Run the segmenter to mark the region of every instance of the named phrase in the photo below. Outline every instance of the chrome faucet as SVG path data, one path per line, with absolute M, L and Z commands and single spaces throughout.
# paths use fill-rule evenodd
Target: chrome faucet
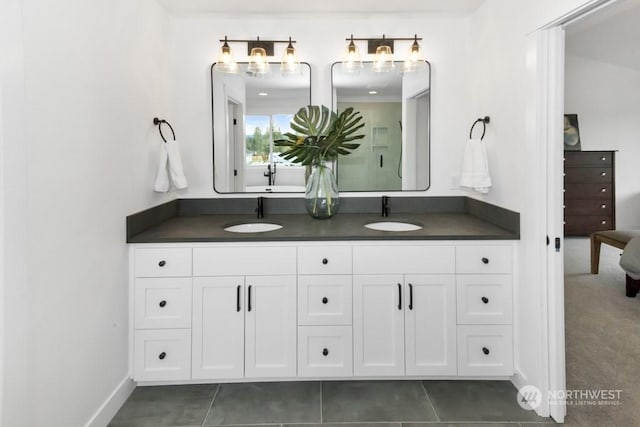
M 256 214 L 257 214 L 257 218 L 264 218 L 264 197 L 258 197 L 257 200 L 257 206 L 255 210 Z
M 382 196 L 382 211 L 381 213 L 383 217 L 388 217 L 390 212 L 389 203 L 389 197 L 387 196 Z

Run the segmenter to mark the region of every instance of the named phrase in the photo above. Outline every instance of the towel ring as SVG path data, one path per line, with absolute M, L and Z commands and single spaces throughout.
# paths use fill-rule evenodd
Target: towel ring
M 478 118 L 473 124 L 470 130 L 469 137 L 469 139 L 472 139 L 472 136 L 473 130 L 476 124 L 480 122 L 483 124 L 483 131 L 480 140 L 483 140 L 486 130 L 486 126 L 490 121 L 490 117 L 488 116 L 483 117 L 485 118 Z
M 166 143 L 167 141 L 163 135 L 161 126 L 163 123 L 167 125 L 170 129 L 172 133 L 174 142 L 176 140 L 175 133 L 170 123 L 163 119 L 158 119 L 156 116 L 153 120 L 154 125 L 157 125 L 162 139 Z

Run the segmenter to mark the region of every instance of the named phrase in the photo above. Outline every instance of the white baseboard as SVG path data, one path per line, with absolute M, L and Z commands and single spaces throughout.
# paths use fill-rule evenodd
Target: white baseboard
M 136 385 L 130 377 L 125 377 L 117 387 L 113 391 L 84 427 L 106 427 L 111 420 L 136 387 Z

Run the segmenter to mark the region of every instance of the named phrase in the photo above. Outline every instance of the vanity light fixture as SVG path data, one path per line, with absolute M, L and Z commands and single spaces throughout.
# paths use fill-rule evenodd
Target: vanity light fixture
M 215 66 L 215 70 L 225 73 L 234 74 L 239 74 L 240 69 L 235 59 L 228 42 L 227 35 L 224 40 L 220 40 L 224 42 L 219 51 Z
M 350 39 L 346 39 L 350 42 L 349 43 L 345 52 L 344 58 L 341 66 L 343 72 L 352 73 L 358 73 L 363 67 L 361 56 L 358 48 L 354 41 L 353 35 L 351 35 Z
M 281 69 L 284 75 L 296 74 L 301 72 L 300 63 L 296 55 L 295 49 L 293 44 L 297 42 L 290 37 L 288 40 L 260 40 L 259 36 L 255 40 L 229 39 L 225 36 L 224 40 L 220 40 L 222 44 L 215 67 L 217 71 L 229 73 L 239 73 L 240 69 L 231 52 L 230 43 L 247 43 L 247 53 L 249 57 L 249 63 L 246 70 L 254 76 L 260 76 L 268 74 L 270 70 L 270 64 L 268 58 L 274 56 L 274 45 L 277 43 L 287 44 L 284 53 L 281 65 Z
M 353 35 L 345 40 L 349 42 L 345 57 L 342 63 L 342 70 L 345 72 L 358 72 L 362 67 L 362 62 L 355 41 L 366 41 L 368 45 L 367 53 L 373 55 L 372 72 L 389 72 L 395 69 L 394 56 L 394 41 L 409 41 L 413 42 L 409 50 L 409 55 L 407 59 L 403 61 L 402 72 L 410 72 L 420 70 L 426 68 L 426 63 L 423 57 L 419 43 L 417 42 L 423 39 L 416 36 L 408 38 L 388 38 L 383 34 L 381 39 L 369 38 L 354 38 Z

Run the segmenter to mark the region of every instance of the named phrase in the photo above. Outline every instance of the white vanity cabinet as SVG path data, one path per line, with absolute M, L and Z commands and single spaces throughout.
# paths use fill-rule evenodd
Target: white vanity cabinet
M 139 244 L 131 247 L 131 364 L 133 380 L 143 383 L 173 383 L 299 379 L 505 377 L 513 375 L 513 276 L 516 244 L 505 241 L 353 241 L 349 242 L 288 242 Z
M 194 293 L 193 298 L 193 363 L 193 379 L 284 378 L 296 376 L 296 247 L 291 247 L 218 246 L 193 248 Z
M 364 246 L 354 248 L 354 372 L 355 376 L 456 375 L 456 362 L 455 271 L 454 246 Z M 377 274 L 362 274 L 369 272 Z

